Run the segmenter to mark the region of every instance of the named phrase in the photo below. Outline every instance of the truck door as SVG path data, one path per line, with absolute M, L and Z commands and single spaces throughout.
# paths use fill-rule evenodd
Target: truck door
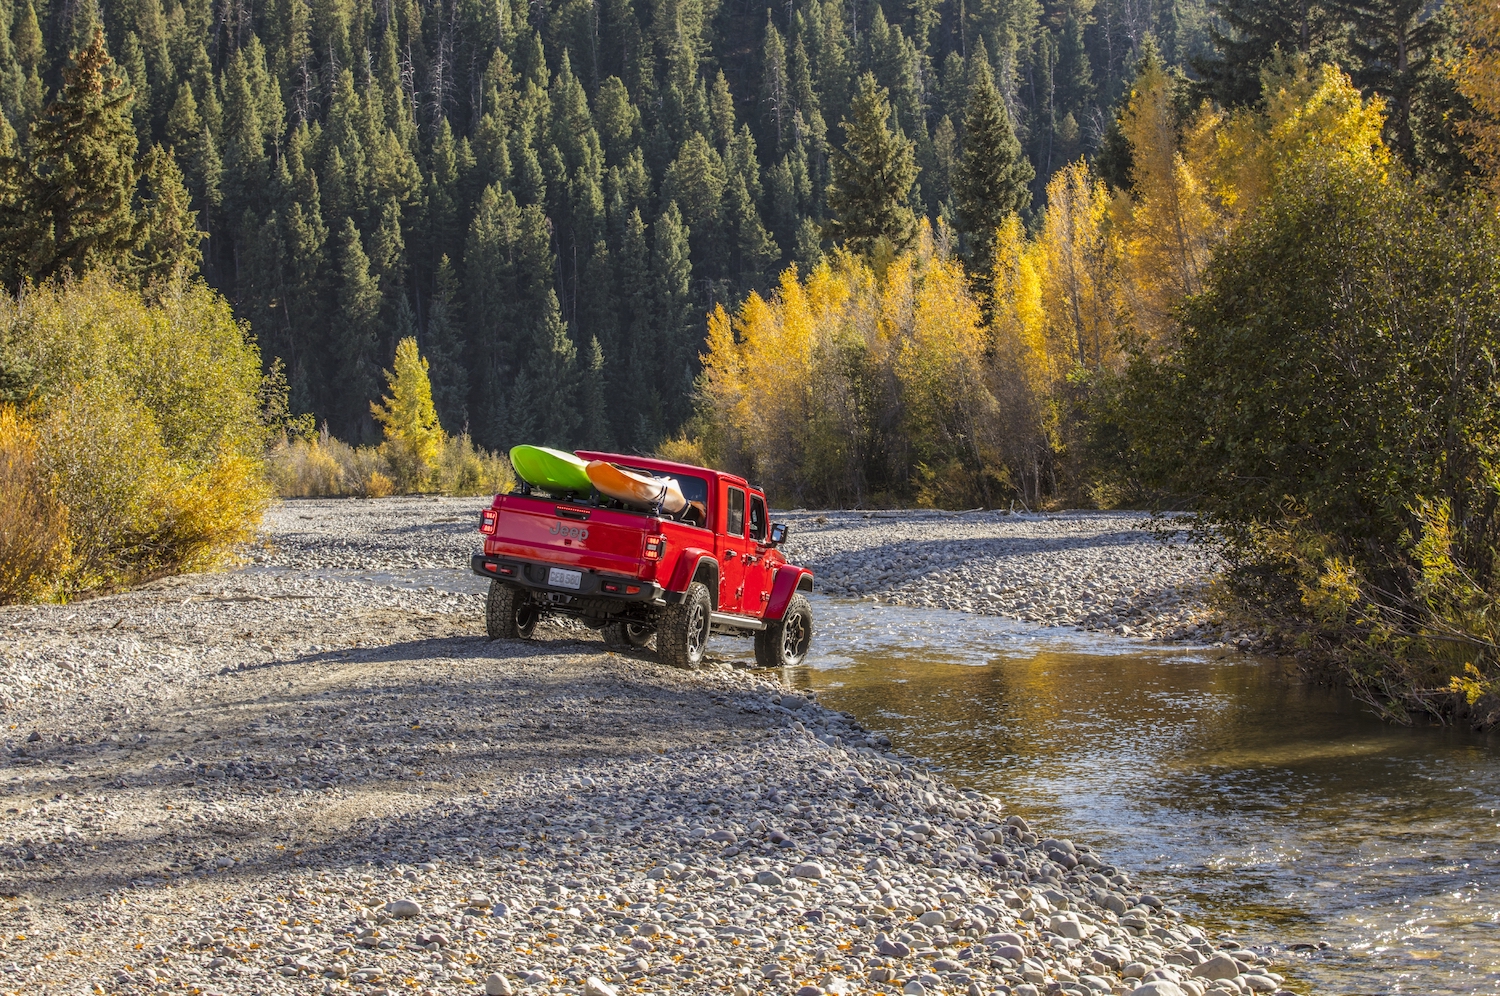
M 753 548 L 753 544 L 748 544 L 745 536 L 747 513 L 746 490 L 723 481 L 719 507 L 723 509 L 719 532 L 720 589 L 719 598 L 719 612 L 740 613 L 745 583 L 745 558 Z
M 770 598 L 772 580 L 772 572 L 766 561 L 766 554 L 770 551 L 769 538 L 770 525 L 765 501 L 762 495 L 751 492 L 749 496 L 749 508 L 747 528 L 747 554 L 744 563 L 744 586 L 740 612 L 744 614 L 762 618 Z

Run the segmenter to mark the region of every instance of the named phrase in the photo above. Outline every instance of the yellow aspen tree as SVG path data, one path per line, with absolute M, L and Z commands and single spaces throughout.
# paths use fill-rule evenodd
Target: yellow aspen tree
M 1118 206 L 1125 237 L 1129 289 L 1139 325 L 1152 339 L 1166 340 L 1174 325 L 1174 311 L 1184 298 L 1201 291 L 1201 278 L 1215 245 L 1223 236 L 1223 227 L 1210 199 L 1210 187 L 1200 162 L 1190 163 L 1181 149 L 1172 107 L 1173 79 L 1154 61 L 1138 77 L 1120 123 L 1132 153 L 1132 193 Z M 1219 116 L 1206 105 L 1195 117 L 1187 130 L 1201 134 L 1212 131 Z
M 1120 245 L 1109 215 L 1109 196 L 1104 183 L 1096 178 L 1082 159 L 1060 170 L 1047 185 L 1047 208 L 1038 244 L 1043 276 L 1041 281 L 1043 309 L 1047 317 L 1048 354 L 1054 358 L 1054 379 L 1059 379 L 1075 366 L 1093 370 L 1115 365 L 1120 356 L 1119 330 L 1127 314 L 1120 281 Z
M 1473 138 L 1475 155 L 1488 172 L 1492 185 L 1500 193 L 1500 9 L 1493 0 L 1454 0 L 1460 26 L 1462 54 L 1452 68 L 1457 85 L 1478 113 L 1477 117 L 1461 124 L 1462 129 Z
M 986 339 L 979 304 L 971 294 L 961 265 L 936 253 L 930 225 L 922 225 L 917 253 L 904 255 L 887 269 L 885 299 L 891 309 L 884 320 L 901 331 L 896 373 L 902 386 L 908 428 L 927 473 L 920 499 L 926 504 L 941 505 L 976 499 L 987 505 L 992 501 L 990 479 L 995 457 L 991 440 L 996 406 L 985 382 Z
M 1364 99 L 1347 75 L 1334 66 L 1311 68 L 1303 57 L 1274 60 L 1263 71 L 1263 110 L 1235 112 L 1213 131 L 1213 151 L 1206 156 L 1212 191 L 1228 216 L 1229 229 L 1243 221 L 1289 176 L 1339 163 L 1384 173 L 1390 165 L 1390 153 L 1382 139 L 1385 104 L 1379 97 Z
M 420 356 L 415 338 L 407 337 L 398 342 L 393 370 L 383 372 L 390 392 L 380 403 L 371 403 L 371 412 L 384 428 L 384 444 L 389 459 L 398 477 L 397 485 L 409 490 L 419 490 L 426 486 L 445 439 L 433 402 L 427 360 Z

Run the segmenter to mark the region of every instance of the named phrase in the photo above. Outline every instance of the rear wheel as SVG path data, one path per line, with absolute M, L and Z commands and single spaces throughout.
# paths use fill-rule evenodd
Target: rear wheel
M 755 637 L 755 653 L 758 664 L 763 667 L 788 667 L 800 664 L 809 650 L 812 637 L 812 615 L 810 605 L 804 595 L 796 594 L 792 598 L 781 620 L 769 621 L 766 629 L 757 633 Z
M 515 586 L 492 580 L 488 596 L 486 610 L 486 628 L 489 639 L 530 639 L 541 616 L 539 607 L 534 604 L 523 590 Z
M 612 621 L 605 624 L 601 631 L 605 642 L 608 646 L 620 648 L 645 648 L 649 643 L 654 632 L 646 624 L 632 621 Z
M 705 654 L 711 625 L 712 604 L 708 589 L 698 581 L 689 585 L 681 602 L 668 606 L 662 611 L 656 634 L 658 655 L 662 662 L 673 666 L 690 668 L 698 666 Z

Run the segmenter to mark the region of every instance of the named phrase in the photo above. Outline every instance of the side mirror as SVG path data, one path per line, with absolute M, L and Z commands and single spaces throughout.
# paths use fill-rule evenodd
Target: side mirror
M 779 545 L 785 542 L 788 532 L 788 527 L 783 523 L 772 524 L 770 535 L 770 541 L 772 545 Z

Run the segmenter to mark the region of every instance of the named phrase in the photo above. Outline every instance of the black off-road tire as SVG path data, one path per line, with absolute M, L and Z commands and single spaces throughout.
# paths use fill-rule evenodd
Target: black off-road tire
M 610 621 L 602 627 L 601 632 L 606 645 L 615 648 L 645 648 L 650 642 L 653 632 L 646 624 L 633 621 Z
M 662 662 L 675 667 L 694 668 L 701 662 L 705 654 L 711 626 L 712 601 L 707 587 L 700 583 L 692 582 L 680 602 L 666 607 L 661 613 L 656 632 L 657 654 Z
M 780 620 L 770 621 L 765 630 L 756 633 L 754 643 L 755 655 L 760 667 L 775 668 L 795 666 L 804 660 L 811 644 L 813 630 L 810 604 L 801 593 L 794 595 Z
M 501 639 L 530 639 L 541 616 L 540 608 L 532 602 L 524 591 L 516 586 L 492 580 L 487 600 L 486 613 L 487 636 L 492 640 Z

